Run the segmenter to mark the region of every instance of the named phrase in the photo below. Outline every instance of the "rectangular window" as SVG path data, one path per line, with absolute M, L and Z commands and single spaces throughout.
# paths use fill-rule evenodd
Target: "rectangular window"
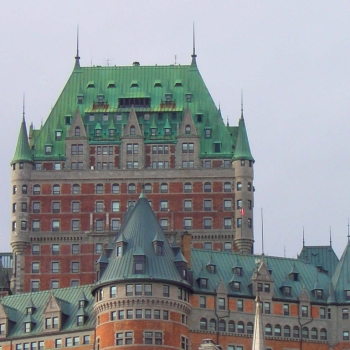
M 39 273 L 39 262 L 32 262 L 32 273 Z
M 72 254 L 79 254 L 79 250 L 80 250 L 79 244 L 72 244 Z
M 224 229 L 231 229 L 232 227 L 232 222 L 231 218 L 224 218 Z
M 51 265 L 51 272 L 54 273 L 59 273 L 59 262 L 52 262 Z
M 103 231 L 103 220 L 99 219 L 95 221 L 95 231 Z
M 33 220 L 32 223 L 32 230 L 33 232 L 37 232 L 40 231 L 40 220 Z
M 40 213 L 40 202 L 33 202 L 33 206 L 32 209 L 33 213 Z
M 32 247 L 32 255 L 39 255 L 40 253 L 40 245 L 38 244 L 33 244 Z
M 133 285 L 131 284 L 127 284 L 126 287 L 126 296 L 132 296 L 133 294 Z
M 342 319 L 349 319 L 349 309 L 347 308 L 343 308 L 342 311 Z
M 102 201 L 98 201 L 96 202 L 95 203 L 95 212 L 103 212 L 104 206 L 104 202 Z
M 151 309 L 146 309 L 145 312 L 145 318 L 147 319 L 151 319 L 152 318 Z
M 264 313 L 266 314 L 270 314 L 270 303 L 268 302 L 264 302 Z
M 165 297 L 169 297 L 170 294 L 169 289 L 169 285 L 163 285 L 163 296 Z
M 242 312 L 244 311 L 244 307 L 243 300 L 237 300 L 237 311 Z
M 160 201 L 160 211 L 168 211 L 168 202 L 167 200 L 164 200 Z
M 301 309 L 302 317 L 308 317 L 308 306 L 302 305 Z
M 111 229 L 112 231 L 116 231 L 118 230 L 120 226 L 120 222 L 119 219 L 111 219 Z
M 225 298 L 219 298 L 218 301 L 218 306 L 219 310 L 225 310 L 226 308 Z
M 116 293 L 117 295 L 116 290 L 116 286 L 111 286 L 110 289 L 110 298 L 112 298 L 116 297 Z
M 72 262 L 71 265 L 71 272 L 74 273 L 79 273 L 79 262 Z
M 192 229 L 192 219 L 190 218 L 186 218 L 188 219 L 184 219 L 184 229 L 187 230 Z
M 320 307 L 319 314 L 321 319 L 325 319 L 326 317 L 325 318 L 326 314 L 325 309 L 324 307 Z
M 184 203 L 184 211 L 192 211 L 192 200 L 185 200 Z
M 51 251 L 52 255 L 56 255 L 60 254 L 60 248 L 59 244 L 53 244 L 51 248 Z
M 52 231 L 59 231 L 60 229 L 60 221 L 58 220 L 52 220 Z
M 83 338 L 83 344 L 89 344 L 90 342 L 90 336 L 88 335 L 84 335 Z
M 142 309 L 136 309 L 135 312 L 135 318 L 137 319 L 141 319 L 142 317 Z
M 119 201 L 113 201 L 112 204 L 112 212 L 119 212 L 120 210 L 120 205 Z
M 212 201 L 210 200 L 204 200 L 204 211 L 211 211 L 212 209 Z
M 289 304 L 284 304 L 283 307 L 283 313 L 285 316 L 289 316 L 290 313 L 289 308 Z

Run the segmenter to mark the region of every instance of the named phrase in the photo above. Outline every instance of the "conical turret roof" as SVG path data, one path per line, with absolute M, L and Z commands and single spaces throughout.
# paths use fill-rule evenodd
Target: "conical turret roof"
M 32 158 L 28 140 L 28 136 L 27 131 L 25 119 L 23 118 L 19 134 L 15 153 L 13 158 L 11 164 L 18 162 L 32 162 Z
M 233 159 L 235 160 L 239 160 L 241 159 L 254 161 L 254 159 L 251 153 L 248 138 L 244 119 L 242 115 L 239 121 L 238 132 L 236 144 L 235 151 Z
M 350 242 L 348 242 L 346 247 L 332 277 L 332 282 L 334 287 L 335 297 L 337 301 L 346 301 L 345 295 L 345 291 L 350 291 Z
M 107 268 L 99 281 L 97 282 L 96 287 L 110 282 L 130 280 L 153 280 L 170 281 L 183 284 L 189 284 L 182 279 L 174 263 L 175 260 L 173 252 L 160 226 L 154 213 L 151 208 L 147 198 L 143 195 L 141 195 L 130 215 L 122 232 L 124 241 L 127 243 L 122 255 L 117 256 L 116 252 L 112 252 Z M 145 257 L 145 267 L 143 274 L 133 274 L 134 258 L 141 255 Z M 163 255 L 157 254 L 153 243 L 154 237 L 163 242 Z

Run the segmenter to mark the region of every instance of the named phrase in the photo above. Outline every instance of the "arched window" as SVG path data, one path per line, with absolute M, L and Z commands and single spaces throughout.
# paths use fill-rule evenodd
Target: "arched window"
M 303 327 L 302 330 L 302 338 L 304 339 L 308 339 L 309 337 L 309 331 L 307 327 Z
M 226 331 L 226 324 L 225 320 L 222 320 L 222 318 L 219 322 L 219 331 L 224 332 Z
M 112 185 L 112 193 L 114 194 L 118 194 L 120 190 L 119 184 L 115 183 Z
M 298 326 L 294 326 L 293 329 L 293 338 L 299 338 L 300 336 L 300 331 Z
M 311 331 L 311 339 L 318 339 L 318 330 L 316 328 L 312 328 Z
M 162 183 L 160 186 L 160 192 L 163 193 L 168 193 L 168 184 L 166 183 Z
M 225 182 L 224 185 L 224 192 L 231 192 L 231 183 L 229 182 Z
M 242 189 L 242 183 L 241 182 L 237 182 L 236 187 L 237 185 L 237 191 L 241 191 Z
M 244 327 L 244 323 L 241 321 L 240 320 L 237 324 L 237 332 L 239 333 L 243 333 L 245 332 Z
M 79 137 L 80 137 L 80 128 L 81 127 L 77 126 L 76 125 L 75 130 L 74 136 Z
M 216 321 L 215 319 L 211 319 L 209 323 L 209 330 L 211 331 L 215 331 L 216 329 Z
M 251 182 L 248 182 L 247 187 L 248 191 L 252 191 L 252 186 Z
M 254 328 L 254 327 L 252 322 L 248 322 L 247 325 L 247 334 L 253 334 Z
M 323 328 L 320 330 L 320 340 L 327 340 L 327 330 Z
M 287 326 L 284 326 L 283 336 L 286 337 L 290 337 L 291 333 L 290 332 L 290 326 L 286 325 Z
M 200 329 L 203 330 L 207 330 L 207 319 L 205 318 L 201 318 L 200 321 Z
M 266 324 L 265 329 L 265 335 L 267 336 L 271 336 L 272 334 L 272 328 L 271 324 Z
M 73 184 L 72 189 L 72 194 L 79 194 L 80 192 L 80 185 L 78 184 Z
M 186 135 L 190 135 L 191 133 L 191 126 L 190 125 L 186 125 L 185 128 L 185 133 Z
M 274 330 L 274 334 L 276 337 L 280 337 L 281 335 L 281 326 L 277 324 L 277 326 L 276 324 Z
M 134 183 L 130 183 L 128 186 L 128 193 L 132 194 L 136 193 L 136 187 Z
M 228 324 L 228 332 L 234 333 L 235 331 L 235 322 L 233 321 L 229 321 Z
M 96 187 L 96 191 L 95 189 L 96 193 L 97 194 L 103 194 L 103 184 L 97 184 Z
M 130 126 L 130 135 L 135 135 L 135 126 Z
M 60 194 L 60 186 L 58 184 L 54 184 L 56 185 L 53 185 L 53 194 Z

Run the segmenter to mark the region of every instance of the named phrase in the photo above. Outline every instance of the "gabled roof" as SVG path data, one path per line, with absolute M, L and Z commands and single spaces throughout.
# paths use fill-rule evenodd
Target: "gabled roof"
M 129 218 L 122 231 L 123 237 L 123 241 L 127 243 L 121 256 L 117 256 L 115 251 L 112 252 L 108 265 L 100 280 L 95 284 L 94 290 L 100 285 L 112 282 L 131 280 L 150 280 L 154 281 L 159 280 L 187 284 L 187 282 L 182 280 L 174 263 L 175 260 L 173 252 L 151 208 L 147 198 L 143 195 L 141 195 L 131 213 Z M 141 255 L 145 257 L 145 269 L 144 274 L 139 274 L 135 275 L 133 270 L 134 258 Z M 157 255 L 154 246 L 153 241 L 155 236 L 164 242 L 163 249 L 163 255 Z
M 25 119 L 23 118 L 21 125 L 19 134 L 15 153 L 13 158 L 11 164 L 18 162 L 32 162 L 32 156 L 31 151 L 29 146 L 28 137 Z
M 34 293 L 26 293 L 3 297 L 1 301 L 1 304 L 9 318 L 13 323 L 10 328 L 8 338 L 32 335 L 42 335 L 44 324 L 44 312 L 47 307 L 47 303 L 53 296 L 51 291 L 42 291 Z M 54 292 L 54 297 L 58 304 L 60 309 L 66 316 L 62 325 L 62 331 L 68 330 L 70 331 L 88 329 L 93 328 L 95 321 L 93 309 L 94 299 L 91 293 L 91 284 L 85 286 L 73 287 L 62 289 L 56 289 Z M 88 302 L 85 308 L 85 312 L 89 316 L 83 326 L 77 326 L 76 319 L 79 309 L 79 303 L 82 293 L 85 295 Z M 23 332 L 23 323 L 28 320 L 26 313 L 29 298 L 31 298 L 30 304 L 35 305 L 35 310 L 31 317 L 30 321 L 35 324 L 30 334 Z
M 243 116 L 242 116 L 239 121 L 237 140 L 236 142 L 234 155 L 233 159 L 236 160 L 249 160 L 254 161 L 254 159 L 251 153 L 245 123 Z

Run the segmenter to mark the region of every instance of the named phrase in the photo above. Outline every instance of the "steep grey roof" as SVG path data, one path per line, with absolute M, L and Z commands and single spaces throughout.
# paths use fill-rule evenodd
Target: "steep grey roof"
M 96 288 L 102 284 L 115 281 L 148 279 L 157 280 L 164 280 L 187 284 L 187 281 L 182 280 L 174 263 L 175 260 L 173 252 L 147 200 L 143 194 L 137 202 L 128 219 L 122 231 L 122 235 L 125 246 L 122 256 L 117 256 L 115 249 L 112 253 L 107 267 L 101 278 L 96 284 Z M 145 274 L 134 274 L 133 267 L 134 257 L 142 255 L 146 256 Z M 163 255 L 156 255 L 153 242 L 155 238 L 158 241 L 163 243 Z
M 350 243 L 349 241 L 346 247 L 338 264 L 332 277 L 332 284 L 333 282 L 335 301 L 338 302 L 346 302 L 350 303 L 350 301 L 345 299 L 345 291 L 348 290 L 350 291 Z

